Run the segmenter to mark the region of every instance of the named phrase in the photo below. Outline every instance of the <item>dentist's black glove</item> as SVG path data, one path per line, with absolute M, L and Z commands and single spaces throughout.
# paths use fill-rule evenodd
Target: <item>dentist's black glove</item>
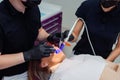
M 50 34 L 47 39 L 47 41 L 53 44 L 58 44 L 60 40 L 63 41 L 64 41 L 64 39 L 68 36 L 69 30 L 67 30 L 62 33 L 58 33 Z M 68 41 L 72 41 L 74 38 L 75 37 L 71 34 Z
M 61 33 L 52 33 L 54 34 L 50 34 L 47 38 L 47 41 L 51 43 L 51 44 L 58 45 L 62 37 L 60 36 L 62 36 Z
M 36 60 L 40 60 L 41 58 L 50 56 L 50 52 L 51 53 L 55 52 L 55 48 L 54 50 L 53 46 L 49 46 L 44 44 L 39 44 L 39 45 L 28 51 L 23 52 L 24 59 L 25 61 Z
M 64 41 L 65 37 L 66 39 L 69 33 L 69 30 L 65 30 L 62 34 L 62 41 Z M 68 41 L 72 41 L 74 38 L 75 37 L 71 34 L 68 40 Z

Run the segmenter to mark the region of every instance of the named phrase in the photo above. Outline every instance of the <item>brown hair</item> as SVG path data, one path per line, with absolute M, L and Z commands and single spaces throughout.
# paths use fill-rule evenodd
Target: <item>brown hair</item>
M 40 61 L 30 61 L 29 65 L 28 74 L 28 80 L 48 80 L 50 76 L 51 73 L 50 72 L 48 69 L 48 67 L 42 68 L 40 66 Z

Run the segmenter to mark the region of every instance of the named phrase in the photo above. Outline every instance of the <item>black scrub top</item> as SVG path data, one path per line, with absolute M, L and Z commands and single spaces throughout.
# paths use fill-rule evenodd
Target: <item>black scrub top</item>
M 9 0 L 5 0 L 1 3 L 0 4 L 0 52 L 3 54 L 9 54 L 13 53 L 22 52 L 26 51 L 30 49 L 34 46 L 34 42 L 36 39 L 38 34 L 38 30 L 41 26 L 40 13 L 38 6 L 36 6 L 32 8 L 26 8 L 25 12 L 24 14 L 20 12 L 19 12 L 10 4 Z M 15 66 L 2 70 L 0 70 L 0 76 L 9 76 L 22 73 L 26 71 L 28 68 L 28 63 L 22 63 L 24 64 L 20 64 L 16 66 Z
M 75 14 L 77 15 L 75 16 L 82 18 L 85 22 L 87 26 L 90 38 L 91 41 L 96 54 L 97 55 L 99 55 L 103 57 L 103 58 L 107 58 L 112 50 L 112 47 L 115 42 L 119 32 L 120 32 L 120 5 L 119 5 L 111 11 L 109 12 L 103 12 L 102 8 L 100 6 L 99 0 L 86 0 L 88 1 L 84 1 L 77 10 Z M 73 50 L 75 50 L 75 53 L 76 55 L 81 54 L 92 54 L 93 56 L 92 48 L 91 50 L 90 44 L 88 40 L 88 38 L 86 32 L 86 28 L 83 33 L 82 38 L 76 45 Z

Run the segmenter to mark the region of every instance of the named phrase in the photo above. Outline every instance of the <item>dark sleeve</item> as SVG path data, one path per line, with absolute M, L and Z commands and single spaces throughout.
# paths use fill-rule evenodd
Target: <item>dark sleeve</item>
M 41 14 L 40 9 L 37 5 L 35 8 L 35 10 L 36 14 L 35 12 L 33 17 L 37 18 L 35 19 L 37 22 L 39 28 L 41 28 Z
M 2 52 L 3 40 L 3 33 L 1 27 L 0 28 L 0 52 Z
M 41 12 L 39 7 L 37 5 L 37 9 L 38 17 L 39 27 L 40 29 L 42 25 L 40 24 L 42 24 L 41 21 Z
M 81 4 L 78 8 L 75 14 L 76 16 L 81 18 L 85 19 L 86 15 L 88 11 L 88 1 L 85 1 L 82 3 Z
M 39 29 L 41 26 L 41 17 L 40 10 L 38 6 L 34 6 L 34 7 L 26 9 L 26 11 L 25 16 L 26 16 L 28 20 L 26 21 L 29 21 L 29 26 L 30 24 L 35 26 Z

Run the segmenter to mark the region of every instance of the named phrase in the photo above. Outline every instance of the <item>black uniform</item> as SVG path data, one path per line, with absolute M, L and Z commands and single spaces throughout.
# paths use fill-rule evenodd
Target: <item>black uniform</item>
M 78 9 L 77 8 L 76 15 L 78 17 L 83 18 L 87 26 L 90 38 L 91 41 L 94 49 L 96 53 L 96 55 L 99 55 L 103 57 L 103 58 L 107 58 L 112 50 L 112 47 L 116 40 L 117 36 L 120 31 L 120 5 L 119 5 L 111 11 L 109 12 L 103 12 L 102 8 L 101 8 L 99 0 L 86 0 L 88 1 L 84 1 Z M 74 48 L 76 56 L 77 55 L 81 53 L 84 54 L 92 54 L 93 56 L 92 48 L 91 50 L 90 44 L 88 40 L 87 34 L 86 33 L 86 29 L 83 33 L 82 38 L 77 44 Z
M 0 52 L 3 54 L 9 54 L 13 53 L 22 52 L 26 51 L 30 49 L 34 46 L 34 42 L 36 39 L 38 34 L 38 30 L 41 26 L 40 16 L 40 12 L 38 6 L 32 7 L 33 8 L 28 8 L 26 9 L 24 14 L 20 12 L 19 12 L 10 4 L 9 0 L 5 0 L 1 3 L 0 4 Z M 1 78 L 3 76 L 11 76 L 17 74 L 19 74 L 25 72 L 28 68 L 28 63 L 22 63 L 24 64 L 20 64 L 16 66 L 15 66 L 2 70 L 0 70 L 0 74 Z

